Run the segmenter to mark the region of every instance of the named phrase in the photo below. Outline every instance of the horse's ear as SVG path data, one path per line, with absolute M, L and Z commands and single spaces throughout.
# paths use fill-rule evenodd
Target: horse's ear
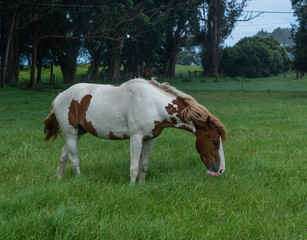
M 208 130 L 212 128 L 212 124 L 213 124 L 210 117 L 208 116 L 206 120 L 207 121 L 203 121 L 197 120 L 193 121 L 194 124 L 196 128 L 206 130 Z
M 207 127 L 210 128 L 211 128 L 212 123 L 210 117 L 211 116 L 208 116 L 206 122 Z

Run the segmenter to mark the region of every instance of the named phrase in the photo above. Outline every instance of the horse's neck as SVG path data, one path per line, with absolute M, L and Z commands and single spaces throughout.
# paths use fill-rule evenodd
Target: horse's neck
M 167 106 L 165 106 L 166 111 L 166 115 L 164 117 L 164 127 L 171 127 L 180 129 L 185 130 L 191 132 L 195 134 L 196 130 L 195 126 L 194 125 L 191 120 L 189 123 L 186 123 L 182 117 L 181 113 L 182 111 L 186 106 L 182 99 L 178 98 L 174 98 Z
M 185 123 L 180 119 L 181 120 L 176 122 L 178 123 L 173 127 L 180 129 L 188 131 L 194 134 L 196 133 L 196 129 L 193 123 L 192 122 L 186 123 Z

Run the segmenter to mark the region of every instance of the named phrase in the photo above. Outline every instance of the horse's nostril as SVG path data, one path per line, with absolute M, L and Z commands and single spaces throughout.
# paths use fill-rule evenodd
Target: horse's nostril
M 209 171 L 217 173 L 219 172 L 219 165 L 213 164 L 213 166 L 212 164 L 210 168 Z

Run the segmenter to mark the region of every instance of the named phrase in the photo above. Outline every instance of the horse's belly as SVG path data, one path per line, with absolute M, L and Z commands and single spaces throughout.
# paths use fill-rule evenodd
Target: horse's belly
M 129 134 L 128 133 L 129 130 L 127 124 L 126 118 L 124 112 L 114 109 L 115 106 L 113 104 L 113 109 L 111 109 L 111 106 L 103 106 L 93 108 L 89 107 L 86 117 L 87 121 L 91 122 L 92 125 L 95 129 L 97 133 L 98 137 L 105 139 L 127 139 Z
M 157 112 L 153 109 L 143 109 L 141 105 L 134 103 L 132 108 L 131 101 L 129 104 L 128 98 L 125 102 L 119 101 L 109 104 L 104 103 L 98 106 L 90 105 L 86 114 L 87 122 L 91 122 L 97 133 L 98 137 L 105 139 L 119 140 L 128 139 L 133 135 L 137 135 L 150 137 L 155 126 L 155 120 L 161 120 Z

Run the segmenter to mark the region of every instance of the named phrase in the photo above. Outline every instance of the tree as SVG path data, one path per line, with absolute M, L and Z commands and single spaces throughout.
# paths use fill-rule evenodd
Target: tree
M 297 71 L 302 72 L 306 72 L 307 70 L 307 64 L 306 66 L 307 58 L 307 1 L 305 0 L 291 0 L 293 8 L 297 17 L 298 23 L 299 21 L 298 25 L 294 26 L 293 26 L 292 30 L 293 34 L 293 38 L 295 45 L 293 53 L 295 58 L 294 62 L 294 66 Z
M 283 28 L 277 27 L 279 28 L 274 29 L 271 33 L 263 30 L 259 31 L 255 36 L 262 37 L 273 37 L 279 41 L 281 45 L 281 46 L 285 47 L 286 50 L 292 62 L 293 58 L 293 56 L 292 52 L 293 52 L 294 43 L 292 37 L 292 33 L 290 28 Z
M 217 75 L 219 68 L 219 64 L 221 60 L 222 45 L 226 39 L 232 31 L 235 23 L 241 15 L 243 10 L 246 5 L 247 0 L 237 1 L 239 0 L 232 0 L 228 1 L 222 0 L 204 0 L 201 6 L 199 11 L 201 23 L 201 29 L 198 36 L 199 41 L 202 46 L 202 64 L 206 75 Z M 249 18 L 245 17 L 244 21 L 246 21 L 252 18 L 251 15 Z
M 279 42 L 273 37 L 261 38 L 256 36 L 242 39 L 233 47 L 229 47 L 224 50 L 222 61 L 221 60 L 220 72 L 224 74 L 228 75 L 232 77 L 238 76 L 253 77 L 266 77 L 272 74 L 274 75 L 290 70 L 291 63 L 285 48 L 280 46 Z
M 163 32 L 161 45 L 158 51 L 159 59 L 159 68 L 160 74 L 166 77 L 171 77 L 175 76 L 175 67 L 177 59 L 177 55 L 181 47 L 185 45 L 186 41 L 191 35 L 195 34 L 196 30 L 198 26 L 198 20 L 197 15 L 198 11 L 198 1 L 177 1 L 183 5 L 179 7 L 174 11 L 171 11 L 168 20 L 165 24 L 165 31 Z
M 282 46 L 291 48 L 292 47 L 294 46 L 293 40 L 291 34 L 292 36 L 291 29 L 289 28 L 282 28 L 278 27 L 272 31 L 272 33 L 262 30 L 258 32 L 257 32 L 256 36 L 263 37 L 269 37 L 271 36 L 275 38 L 279 41 Z

